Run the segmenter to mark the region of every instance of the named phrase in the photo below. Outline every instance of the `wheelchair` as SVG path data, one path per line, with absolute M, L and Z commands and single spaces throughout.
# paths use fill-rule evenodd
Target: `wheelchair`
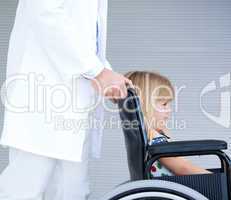
M 148 145 L 148 141 L 139 99 L 134 89 L 132 88 L 127 88 L 128 94 L 126 98 L 119 100 L 118 105 L 120 110 L 119 113 L 122 124 L 125 142 L 129 172 L 130 176 L 130 180 L 123 183 L 117 186 L 111 191 L 107 193 L 100 199 L 104 200 L 187 200 L 231 200 L 231 163 L 230 159 L 223 150 L 227 149 L 227 144 L 225 141 L 217 140 L 207 140 L 177 141 L 152 145 Z M 178 176 L 173 176 L 151 177 L 150 172 L 151 167 L 154 162 L 161 157 L 182 156 L 194 156 L 197 155 L 213 155 L 218 156 L 221 168 L 211 169 L 207 169 L 214 173 L 208 174 L 198 174 Z

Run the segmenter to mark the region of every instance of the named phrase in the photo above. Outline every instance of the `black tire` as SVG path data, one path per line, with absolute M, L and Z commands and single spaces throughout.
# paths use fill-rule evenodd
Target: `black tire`
M 108 193 L 107 193 L 99 200 L 139 200 L 145 200 L 199 200 L 208 200 L 208 198 L 207 198 L 200 193 L 190 188 L 180 184 L 168 181 L 160 180 L 141 180 L 137 181 L 134 181 L 126 183 L 123 184 L 118 186 L 113 190 Z

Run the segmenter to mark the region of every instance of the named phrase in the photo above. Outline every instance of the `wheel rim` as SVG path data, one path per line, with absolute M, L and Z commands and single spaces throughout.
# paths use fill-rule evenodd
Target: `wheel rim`
M 151 198 L 151 197 L 156 199 L 167 200 L 188 200 L 188 199 L 181 197 L 180 197 L 176 195 L 162 192 L 142 192 L 140 193 L 132 194 L 125 197 L 120 198 L 117 200 L 133 200 L 143 198 Z

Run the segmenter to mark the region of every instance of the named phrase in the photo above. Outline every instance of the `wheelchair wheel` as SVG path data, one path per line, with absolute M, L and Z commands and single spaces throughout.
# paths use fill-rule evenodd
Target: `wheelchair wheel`
M 138 181 L 134 181 L 123 184 L 118 186 L 112 191 L 104 195 L 100 200 L 208 200 L 208 198 L 207 198 L 200 193 L 190 188 L 180 184 L 168 181 L 158 180 L 140 180 Z

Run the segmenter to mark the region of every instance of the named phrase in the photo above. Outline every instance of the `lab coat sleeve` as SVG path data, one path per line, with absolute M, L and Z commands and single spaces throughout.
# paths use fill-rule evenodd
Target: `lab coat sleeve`
M 99 52 L 98 56 L 102 61 L 108 69 L 113 70 L 111 65 L 109 61 L 107 60 L 106 56 L 107 36 L 107 26 L 108 6 L 108 0 L 98 0 L 98 9 L 99 7 L 98 23 L 101 28 L 100 32 L 99 33 L 99 47 L 102 48 Z
M 108 60 L 106 58 L 103 62 L 105 66 L 105 68 L 112 70 L 113 70 L 112 66 Z
M 39 44 L 49 60 L 58 72 L 63 76 L 68 79 L 72 78 L 72 76 L 76 74 L 78 75 L 80 74 L 86 78 L 92 79 L 100 73 L 105 67 L 105 65 L 96 54 L 94 49 L 91 47 L 90 42 L 84 39 L 84 31 L 78 28 L 78 24 L 72 20 L 72 18 L 67 14 L 65 9 L 62 4 L 64 2 L 61 0 L 40 0 L 33 3 L 40 7 L 37 9 L 31 21 L 30 27 L 36 39 L 38 44 Z

